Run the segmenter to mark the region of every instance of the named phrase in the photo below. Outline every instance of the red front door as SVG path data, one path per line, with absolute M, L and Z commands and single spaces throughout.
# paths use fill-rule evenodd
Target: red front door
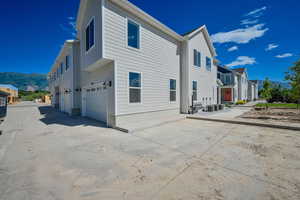
M 230 88 L 226 88 L 224 94 L 224 100 L 227 101 L 232 101 L 232 89 Z

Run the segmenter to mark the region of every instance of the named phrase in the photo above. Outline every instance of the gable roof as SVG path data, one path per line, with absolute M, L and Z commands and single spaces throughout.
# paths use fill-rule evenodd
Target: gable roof
M 218 55 L 217 54 L 214 47 L 209 34 L 206 26 L 204 25 L 201 26 L 188 32 L 184 34 L 184 37 L 189 40 L 195 35 L 199 33 L 200 32 L 202 32 L 208 45 L 210 51 L 214 57 Z
M 13 90 L 17 90 L 16 91 L 19 89 L 14 86 L 10 84 L 0 84 L 0 88 L 5 88 Z

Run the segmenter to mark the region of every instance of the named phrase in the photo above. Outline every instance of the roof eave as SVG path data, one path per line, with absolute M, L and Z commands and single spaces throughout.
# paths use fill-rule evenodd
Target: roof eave
M 202 26 L 188 34 L 189 35 L 184 36 L 184 38 L 186 38 L 188 40 L 196 33 L 200 31 L 203 31 L 205 38 L 208 44 L 210 50 L 213 56 L 216 57 L 217 55 L 217 54 L 214 47 L 212 42 L 210 38 L 210 36 L 207 29 L 206 25 L 204 25 Z

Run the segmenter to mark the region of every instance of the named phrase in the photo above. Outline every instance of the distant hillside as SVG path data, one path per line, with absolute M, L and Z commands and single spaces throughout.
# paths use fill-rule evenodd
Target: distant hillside
M 12 72 L 0 72 L 0 84 L 9 84 L 13 85 L 19 89 L 20 90 L 44 90 L 48 88 L 47 75 L 45 74 L 28 74 Z
M 271 81 L 272 85 L 273 86 L 277 86 L 279 85 L 283 88 L 289 89 L 290 87 L 289 83 L 285 82 L 275 81 Z M 258 80 L 258 87 L 260 91 L 263 87 L 263 84 L 264 80 Z

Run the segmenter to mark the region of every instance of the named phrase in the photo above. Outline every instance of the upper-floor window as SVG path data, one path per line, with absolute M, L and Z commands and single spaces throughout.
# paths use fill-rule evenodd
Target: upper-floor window
M 170 102 L 172 102 L 176 101 L 176 80 L 172 79 L 170 79 Z
M 127 45 L 130 47 L 137 48 L 135 49 L 140 49 L 140 26 L 134 22 L 130 20 L 128 20 L 127 29 Z
M 141 101 L 141 73 L 129 72 L 129 103 L 140 103 Z
M 194 66 L 196 66 L 200 67 L 201 65 L 201 53 L 199 52 L 195 49 L 194 50 Z
M 208 71 L 211 71 L 211 58 L 207 57 L 206 58 L 206 67 Z
M 60 71 L 62 75 L 63 73 L 63 63 L 61 63 L 60 66 Z
M 197 100 L 197 81 L 193 81 L 192 83 L 192 87 L 193 91 L 192 100 L 195 101 Z
M 65 60 L 66 70 L 68 70 L 70 63 L 70 57 L 68 56 L 66 56 Z
M 94 22 L 94 18 L 92 18 L 92 19 L 89 23 L 87 27 L 85 32 L 86 40 L 86 51 L 87 51 L 93 47 L 95 42 L 94 41 L 95 38 L 93 37 L 95 36 L 94 32 L 95 26 L 94 28 L 95 23 Z

